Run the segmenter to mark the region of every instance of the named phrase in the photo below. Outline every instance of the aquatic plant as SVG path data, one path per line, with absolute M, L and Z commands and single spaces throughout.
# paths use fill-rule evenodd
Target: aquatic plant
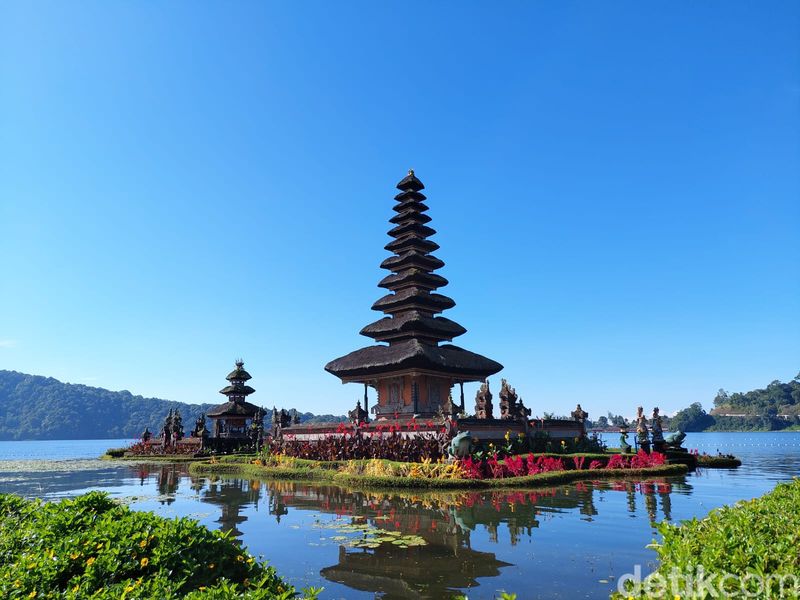
M 710 597 L 793 598 L 800 596 L 800 558 L 797 551 L 800 544 L 800 478 L 791 482 L 778 484 L 775 489 L 762 497 L 713 510 L 703 519 L 694 519 L 677 524 L 662 523 L 657 527 L 663 541 L 653 543 L 660 560 L 657 570 L 642 582 L 628 582 L 623 594 L 615 594 L 614 598 L 706 598 Z
M 56 503 L 28 500 L 12 495 L 0 495 L 0 598 L 92 598 L 106 600 L 127 598 L 194 599 L 214 598 L 219 599 L 248 598 L 256 600 L 297 598 L 296 590 L 281 580 L 273 569 L 256 560 L 225 533 L 210 530 L 187 518 L 171 520 L 145 512 L 136 512 L 112 500 L 105 493 L 91 492 L 85 495 Z M 318 590 L 306 590 L 306 596 L 316 597 Z

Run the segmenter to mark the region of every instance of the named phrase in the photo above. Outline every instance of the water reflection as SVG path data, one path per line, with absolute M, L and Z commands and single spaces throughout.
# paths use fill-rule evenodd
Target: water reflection
M 314 524 L 363 524 L 381 533 L 394 532 L 422 537 L 426 545 L 404 548 L 387 541 L 374 548 L 353 547 L 352 542 L 358 539 L 332 535 L 320 538 L 338 547 L 337 563 L 319 566 L 318 574 L 327 581 L 343 585 L 350 589 L 379 594 L 387 600 L 395 598 L 440 598 L 480 585 L 479 579 L 499 577 L 504 569 L 514 565 L 498 558 L 495 553 L 472 548 L 472 535 L 483 531 L 492 544 L 516 546 L 524 539 L 531 538 L 555 516 L 567 512 L 576 513 L 582 520 L 593 521 L 599 513 L 598 497 L 611 493 L 622 494 L 630 515 L 645 512 L 651 521 L 672 518 L 671 493 L 689 493 L 690 487 L 683 478 L 656 479 L 647 481 L 587 482 L 532 491 L 456 492 L 419 494 L 366 492 L 308 483 L 230 479 L 206 479 L 190 477 L 181 465 L 140 466 L 136 474 L 142 485 L 153 479 L 161 502 L 172 503 L 183 485 L 196 494 L 200 502 L 218 507 L 220 513 L 215 522 L 219 528 L 238 537 L 269 526 L 262 519 L 272 520 L 275 528 L 293 511 L 315 516 Z M 244 527 L 248 519 L 255 520 L 251 528 Z

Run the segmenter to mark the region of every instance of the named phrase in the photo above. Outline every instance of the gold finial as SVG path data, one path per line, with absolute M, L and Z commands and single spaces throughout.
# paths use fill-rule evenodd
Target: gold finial
M 410 176 L 414 176 L 414 171 L 413 169 L 409 169 L 408 171 L 408 175 Z

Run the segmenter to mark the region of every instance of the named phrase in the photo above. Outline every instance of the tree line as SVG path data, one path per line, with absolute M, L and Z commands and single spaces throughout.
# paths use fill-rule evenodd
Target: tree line
M 12 371 L 0 370 L 0 440 L 89 439 L 138 438 L 146 427 L 157 435 L 169 410 L 180 410 L 186 430 L 190 430 L 201 413 L 207 412 L 214 404 L 190 404 L 135 395 L 126 390 L 117 391 L 77 384 L 68 384 L 49 377 L 36 376 Z M 314 422 L 320 420 L 338 421 L 346 418 L 341 416 L 300 413 L 300 422 Z

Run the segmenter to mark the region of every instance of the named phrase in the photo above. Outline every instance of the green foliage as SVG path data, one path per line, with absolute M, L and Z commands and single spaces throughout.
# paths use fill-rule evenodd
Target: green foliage
M 193 424 L 200 414 L 208 411 L 214 404 L 188 404 L 134 395 L 125 390 L 117 392 L 89 386 L 63 383 L 55 379 L 10 371 L 0 370 L 0 440 L 47 439 L 71 439 L 138 438 L 147 426 L 155 436 L 160 431 L 164 418 L 170 409 L 179 409 L 185 424 Z M 346 418 L 329 415 L 315 416 L 310 413 L 301 413 L 301 422 L 313 422 L 318 419 L 338 422 Z M 209 390 L 209 399 L 215 396 L 215 390 Z M 220 395 L 219 402 L 225 401 Z
M 226 534 L 209 530 L 189 518 L 169 520 L 150 513 L 133 511 L 112 501 L 105 493 L 93 492 L 74 499 L 53 503 L 25 500 L 15 495 L 0 495 L 0 598 L 94 598 L 101 600 L 128 598 L 188 598 L 197 600 L 242 598 L 259 599 L 296 598 L 295 590 L 280 579 L 273 569 L 257 561 Z
M 704 430 L 714 424 L 714 417 L 708 415 L 699 402 L 692 404 L 687 408 L 681 410 L 674 416 L 670 420 L 670 428 L 673 430 L 678 430 L 686 432 L 699 432 Z
M 654 543 L 660 559 L 659 569 L 650 576 L 651 580 L 660 577 L 669 579 L 673 569 L 686 575 L 701 567 L 711 580 L 724 587 L 723 598 L 736 593 L 742 598 L 742 583 L 756 585 L 759 578 L 769 576 L 774 587 L 767 591 L 747 588 L 752 597 L 780 597 L 777 590 L 781 576 L 800 577 L 800 509 L 800 478 L 792 482 L 780 484 L 771 492 L 759 498 L 714 510 L 702 520 L 694 519 L 675 525 L 664 522 L 657 527 L 664 540 L 660 544 Z M 678 595 L 682 598 L 701 598 L 706 596 L 693 594 L 684 590 L 669 590 L 668 598 Z M 643 591 L 641 597 L 660 597 Z M 726 573 L 735 576 L 722 579 Z

